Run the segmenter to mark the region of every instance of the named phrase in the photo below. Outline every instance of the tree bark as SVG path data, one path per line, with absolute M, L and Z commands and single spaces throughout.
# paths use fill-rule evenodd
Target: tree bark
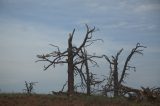
M 91 93 L 90 87 L 91 85 L 90 86 L 91 82 L 91 81 L 89 73 L 89 69 L 87 59 L 87 52 L 85 51 L 84 50 L 85 54 L 85 60 L 86 58 L 85 63 L 86 70 L 87 80 L 87 95 L 90 95 Z
M 117 66 L 118 64 L 116 59 L 113 60 L 114 64 L 113 62 L 114 66 L 113 74 L 114 80 L 114 97 L 118 96 L 118 73 Z
M 72 44 L 72 39 L 73 35 L 70 35 L 69 39 L 68 40 L 68 95 L 71 96 L 74 94 L 74 71 L 73 58 Z

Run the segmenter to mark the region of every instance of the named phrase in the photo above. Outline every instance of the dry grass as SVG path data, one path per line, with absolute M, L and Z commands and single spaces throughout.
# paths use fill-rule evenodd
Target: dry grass
M 122 98 L 108 98 L 101 96 L 79 96 L 79 97 L 77 96 L 69 98 L 66 96 L 59 96 L 47 95 L 35 94 L 30 96 L 25 94 L 0 94 L 0 106 L 160 106 L 160 101 L 158 100 L 154 102 L 143 102 L 139 103 L 132 101 L 127 101 L 126 99 Z

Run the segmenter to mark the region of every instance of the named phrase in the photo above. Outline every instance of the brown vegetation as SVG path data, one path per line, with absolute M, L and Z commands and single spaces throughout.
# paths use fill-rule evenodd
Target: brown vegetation
M 160 105 L 160 101 L 156 100 L 155 102 L 143 102 L 139 103 L 132 101 L 128 101 L 127 99 L 123 98 L 109 98 L 102 96 L 74 96 L 70 98 L 67 97 L 69 96 L 62 96 L 44 95 L 36 94 L 32 95 L 18 94 L 0 94 L 0 106 L 156 106 Z

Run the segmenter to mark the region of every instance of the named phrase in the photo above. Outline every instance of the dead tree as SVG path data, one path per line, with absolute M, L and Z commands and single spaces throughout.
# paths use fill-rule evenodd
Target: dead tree
M 86 82 L 87 88 L 87 95 L 90 95 L 91 93 L 91 80 L 89 70 L 88 61 L 87 60 L 85 61 L 84 62 L 86 70 L 86 74 L 87 78 Z M 84 48 L 84 58 L 87 59 L 87 53 Z
M 33 91 L 35 84 L 39 82 L 29 82 L 25 81 L 25 86 L 27 88 L 23 90 L 27 92 L 27 94 L 31 95 Z
M 114 56 L 112 56 L 112 59 L 110 59 L 105 55 L 103 55 L 108 62 L 109 62 L 110 68 L 110 75 L 108 79 L 108 85 L 107 85 L 112 92 L 113 89 L 114 95 L 114 96 L 118 96 L 119 87 L 122 83 L 123 81 L 124 83 L 124 78 L 129 74 L 125 71 L 132 69 L 134 69 L 135 72 L 135 67 L 129 65 L 129 63 L 131 59 L 134 56 L 132 55 L 139 54 L 143 55 L 143 51 L 142 48 L 147 48 L 144 46 L 140 45 L 140 43 L 137 43 L 135 48 L 132 49 L 130 53 L 127 57 L 124 64 L 121 75 L 120 72 L 118 68 L 119 64 L 118 66 L 118 61 L 119 57 L 123 50 L 122 48 L 119 52 L 116 52 L 118 53 Z M 120 77 L 120 78 L 117 77 L 121 76 Z
M 126 94 L 130 95 L 129 96 L 128 100 L 129 99 L 133 99 L 137 101 L 138 102 L 146 100 L 152 102 L 154 102 L 158 97 L 158 93 L 157 95 L 158 92 L 156 91 L 160 88 L 153 88 L 145 87 L 147 88 L 141 87 L 141 89 L 137 89 L 123 85 L 122 83 L 119 87 L 119 92 L 121 96 L 122 94 L 122 96 Z M 134 93 L 136 95 L 134 96 L 136 97 L 132 98 L 134 95 L 130 93 Z
M 98 64 L 94 59 L 99 58 L 103 58 L 103 56 L 90 55 L 88 54 L 86 49 L 85 48 L 84 46 L 83 49 L 81 51 L 81 56 L 83 59 L 81 60 L 84 60 L 79 68 L 77 66 L 76 69 L 78 72 L 81 78 L 81 83 L 80 87 L 85 88 L 83 87 L 87 88 L 87 95 L 91 95 L 91 88 L 92 84 L 94 86 L 99 84 L 103 82 L 105 80 L 99 80 L 94 76 L 97 74 L 93 74 L 90 70 L 89 68 L 89 64 L 90 64 L 94 66 L 98 66 L 96 67 L 100 66 Z M 99 38 L 98 40 L 100 40 Z
M 51 53 L 44 55 L 37 55 L 37 56 L 40 60 L 36 61 L 42 61 L 50 63 L 46 66 L 44 66 L 44 70 L 46 70 L 51 66 L 55 67 L 57 64 L 61 64 L 66 63 L 68 66 L 68 95 L 70 96 L 74 94 L 74 78 L 75 70 L 78 70 L 80 73 L 80 68 L 79 70 L 78 65 L 83 63 L 86 60 L 95 56 L 90 57 L 86 59 L 82 58 L 82 52 L 81 52 L 83 48 L 91 45 L 96 41 L 100 39 L 93 39 L 92 36 L 94 35 L 92 35 L 95 30 L 96 30 L 94 26 L 94 28 L 89 28 L 88 24 L 87 26 L 86 24 L 86 28 L 87 30 L 85 36 L 85 37 L 79 47 L 73 46 L 73 41 L 72 43 L 74 32 L 75 34 L 75 28 L 71 34 L 69 34 L 68 42 L 68 46 L 67 50 L 66 50 L 63 52 L 61 52 L 58 46 L 52 45 L 50 45 L 57 48 L 57 50 Z
M 153 102 L 158 98 L 160 91 L 159 93 L 160 89 L 160 88 L 150 88 L 148 87 L 144 88 L 146 87 L 141 87 L 143 92 L 142 92 L 144 96 L 144 98 L 145 96 L 147 100 Z
M 110 75 L 108 81 L 108 87 L 111 87 L 109 88 L 113 87 L 114 95 L 114 96 L 118 96 L 118 60 L 119 56 L 123 50 L 122 48 L 116 55 L 117 56 L 112 56 L 112 60 L 111 60 L 105 55 L 104 54 L 105 59 L 109 62 L 110 66 Z
M 143 91 L 141 90 L 130 87 L 126 86 L 122 84 L 120 85 L 119 86 L 119 95 L 121 96 L 125 96 L 123 95 L 128 94 L 129 95 L 128 99 L 131 100 L 136 100 L 137 102 L 141 102 L 143 99 L 144 98 Z M 131 95 L 131 93 L 132 93 L 132 94 Z

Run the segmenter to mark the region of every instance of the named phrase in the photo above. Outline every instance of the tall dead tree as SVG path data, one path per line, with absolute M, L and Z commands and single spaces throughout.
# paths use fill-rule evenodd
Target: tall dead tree
M 114 95 L 114 96 L 118 96 L 119 87 L 124 80 L 124 78 L 129 74 L 125 71 L 132 69 L 136 70 L 135 69 L 135 67 L 129 65 L 129 63 L 131 59 L 134 56 L 132 55 L 139 54 L 143 55 L 143 49 L 141 48 L 147 48 L 144 46 L 140 45 L 140 43 L 137 43 L 135 48 L 132 49 L 130 53 L 127 57 L 124 64 L 121 75 L 120 72 L 118 68 L 119 64 L 118 66 L 118 59 L 123 50 L 122 48 L 119 52 L 116 52 L 118 53 L 114 56 L 112 56 L 112 60 L 110 59 L 105 55 L 103 55 L 108 62 L 109 62 L 110 66 L 110 75 L 108 81 L 109 82 L 107 86 L 111 88 L 108 88 L 112 91 L 113 89 Z M 120 78 L 117 77 L 121 76 L 120 77 Z
M 78 65 L 84 63 L 84 61 L 88 60 L 89 59 L 94 57 L 95 56 L 91 56 L 84 59 L 82 56 L 82 52 L 81 52 L 83 48 L 89 46 L 94 42 L 100 39 L 93 39 L 92 33 L 96 30 L 94 26 L 94 28 L 89 28 L 89 27 L 86 23 L 86 28 L 87 30 L 85 36 L 85 37 L 79 47 L 73 46 L 73 36 L 75 32 L 75 28 L 71 34 L 69 34 L 68 42 L 68 46 L 67 50 L 66 50 L 62 52 L 60 51 L 59 47 L 51 44 L 51 46 L 56 47 L 57 49 L 57 50 L 52 52 L 52 53 L 40 55 L 37 55 L 37 56 L 40 60 L 36 61 L 42 61 L 50 63 L 46 66 L 44 66 L 44 70 L 46 70 L 51 66 L 55 67 L 57 64 L 61 64 L 66 63 L 68 66 L 68 95 L 70 96 L 74 94 L 74 76 L 75 70 L 77 70 L 81 73 L 82 73 L 78 67 Z
M 91 93 L 91 80 L 89 70 L 88 61 L 87 60 L 83 63 L 85 64 L 86 72 L 87 80 L 86 78 L 87 91 L 87 95 L 90 95 Z M 84 58 L 87 59 L 87 53 L 85 49 L 84 50 Z
M 97 67 L 99 66 L 97 62 L 94 60 L 98 58 L 103 58 L 103 56 L 99 56 L 93 55 L 88 54 L 88 53 L 85 47 L 83 47 L 82 51 L 81 49 L 82 64 L 81 62 L 80 67 L 76 67 L 78 66 L 74 67 L 77 69 L 75 69 L 78 73 L 80 76 L 81 80 L 81 84 L 79 86 L 84 89 L 86 88 L 87 90 L 87 95 L 91 95 L 92 92 L 91 87 L 92 86 L 98 85 L 99 84 L 103 82 L 105 80 L 103 79 L 104 80 L 99 80 L 95 77 L 96 75 L 97 74 L 93 74 L 90 70 L 89 65 L 91 64 L 93 66 L 97 66 Z M 99 40 L 104 41 L 101 39 L 95 39 L 97 40 L 93 40 L 95 41 Z
M 91 93 L 91 80 L 89 74 L 89 69 L 90 68 L 86 67 L 86 71 L 87 79 L 87 95 L 90 95 Z M 86 64 L 86 66 L 87 66 L 87 65 Z
M 89 64 L 90 63 L 93 65 L 98 67 L 98 66 L 97 62 L 92 58 L 103 58 L 103 56 L 94 56 L 96 55 L 92 56 L 94 55 L 89 55 L 86 50 L 85 47 L 82 52 L 83 55 L 82 55 L 85 61 L 83 62 L 85 63 L 82 63 L 82 68 L 81 66 L 80 71 L 83 71 L 83 64 L 84 66 L 86 73 L 84 72 L 81 73 L 83 77 L 82 81 L 83 79 L 86 85 L 87 91 L 87 95 L 91 95 L 91 86 L 94 85 L 95 87 L 95 85 L 100 83 L 104 81 L 103 80 L 101 81 L 96 80 L 95 76 L 93 75 L 96 75 L 91 72 L 90 73 Z

